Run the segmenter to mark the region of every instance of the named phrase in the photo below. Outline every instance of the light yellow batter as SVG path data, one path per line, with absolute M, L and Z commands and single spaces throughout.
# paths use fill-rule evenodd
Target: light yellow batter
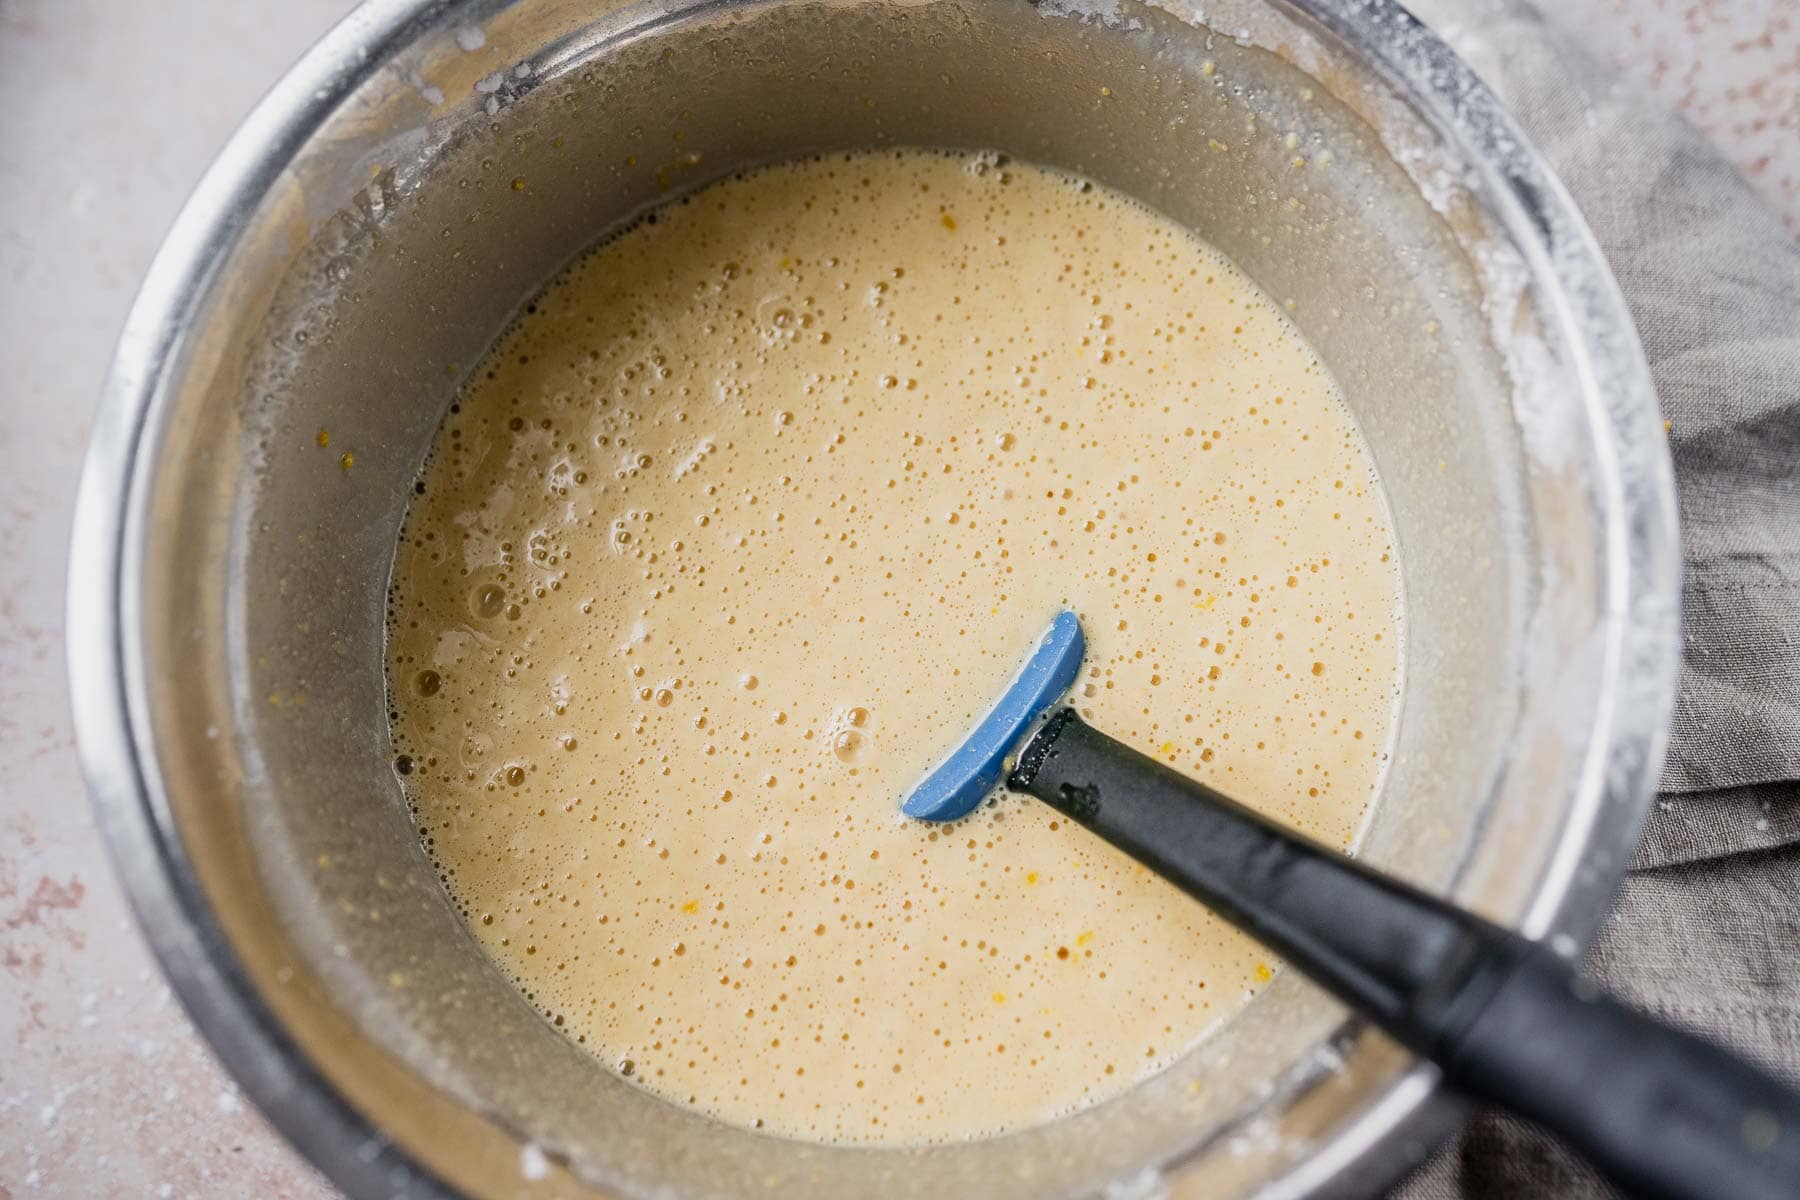
M 1080 612 L 1090 644 L 1076 702 L 1096 725 L 1336 846 L 1353 842 L 1381 771 L 1398 682 L 1397 572 L 1370 461 L 1329 377 L 1279 310 L 1219 255 L 1155 213 L 1083 181 L 991 158 L 900 152 L 783 165 L 709 187 L 595 250 L 546 291 L 496 347 L 440 431 L 395 562 L 389 658 L 399 768 L 447 885 L 487 949 L 556 1024 L 646 1089 L 732 1122 L 822 1142 L 965 1140 L 1037 1123 L 1119 1092 L 1177 1057 L 1269 977 L 1268 956 L 1202 908 L 1034 801 L 1004 796 L 951 827 L 909 823 L 897 814 L 902 795 L 974 725 L 1064 605 Z

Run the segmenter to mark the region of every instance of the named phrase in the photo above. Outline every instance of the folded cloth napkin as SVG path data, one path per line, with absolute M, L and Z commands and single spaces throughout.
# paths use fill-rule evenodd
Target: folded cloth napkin
M 1636 321 L 1670 430 L 1684 546 L 1682 678 L 1662 787 L 1634 864 L 1587 960 L 1591 972 L 1629 1003 L 1717 1040 L 1800 1085 L 1800 245 L 1696 131 L 1637 89 L 1613 77 L 1541 13 L 1506 0 L 1412 0 L 1412 10 L 1457 49 L 1511 109 L 1566 183 L 1611 263 Z M 1396 1200 L 1562 1200 L 1615 1194 L 1574 1156 L 1517 1119 L 1485 1112 L 1395 1191 Z

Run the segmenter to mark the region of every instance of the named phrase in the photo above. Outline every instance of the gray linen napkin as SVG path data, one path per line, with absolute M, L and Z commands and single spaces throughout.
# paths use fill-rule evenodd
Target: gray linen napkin
M 1800 245 L 1696 131 L 1638 90 L 1617 80 L 1539 13 L 1502 0 L 1413 0 L 1412 9 L 1470 61 L 1545 151 L 1590 223 L 1631 306 L 1670 428 L 1684 542 L 1683 674 L 1662 790 L 1629 876 L 1588 958 L 1589 970 L 1625 1000 L 1737 1049 L 1778 1074 L 1800 1083 Z M 1603 1197 L 1614 1193 L 1576 1158 L 1519 1120 L 1486 1112 L 1396 1189 L 1396 1200 Z

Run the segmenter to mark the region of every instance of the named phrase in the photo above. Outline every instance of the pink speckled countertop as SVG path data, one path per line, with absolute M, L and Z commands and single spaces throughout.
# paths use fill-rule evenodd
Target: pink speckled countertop
M 0 1200 L 48 1197 L 326 1198 L 334 1193 L 247 1106 L 186 1021 L 139 939 L 98 843 L 73 755 L 61 653 L 64 548 L 75 481 L 112 342 L 157 242 L 199 173 L 245 110 L 308 43 L 349 6 L 347 0 L 245 4 L 237 0 L 0 0 L 0 268 L 0 562 L 0 960 Z M 1553 11 L 1617 68 L 1681 108 L 1800 230 L 1800 0 L 1558 0 Z

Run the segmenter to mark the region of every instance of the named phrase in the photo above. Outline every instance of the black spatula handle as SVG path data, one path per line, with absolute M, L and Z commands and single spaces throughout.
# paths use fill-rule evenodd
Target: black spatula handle
M 1064 708 L 1030 740 L 1006 783 L 1057 808 L 1225 916 L 1443 1070 L 1448 1083 L 1473 1097 L 1503 1106 L 1558 1133 L 1632 1194 L 1669 1200 L 1795 1200 L 1800 1197 L 1800 1094 L 1714 1045 L 1646 1018 L 1604 997 L 1560 959 L 1525 939 L 1276 825 L 1267 819 L 1095 730 Z

